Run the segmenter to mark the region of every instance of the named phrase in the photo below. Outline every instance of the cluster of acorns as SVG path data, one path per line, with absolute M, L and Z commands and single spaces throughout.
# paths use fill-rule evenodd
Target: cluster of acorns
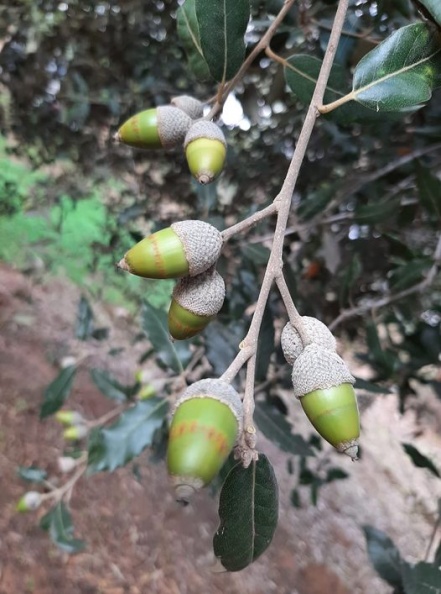
M 117 266 L 139 276 L 156 279 L 177 278 L 168 315 L 169 332 L 176 340 L 189 338 L 200 332 L 220 312 L 225 296 L 225 283 L 215 269 L 223 245 L 222 235 L 214 226 L 199 220 L 188 220 L 175 223 L 145 238 L 128 251 Z M 196 382 L 186 389 L 175 405 L 170 430 L 167 457 L 168 469 L 175 487 L 178 500 L 186 502 L 193 492 L 210 483 L 217 474 L 232 450 L 242 429 L 242 401 L 232 386 L 218 379 L 208 379 Z M 336 341 L 329 329 L 317 319 L 306 316 L 302 318 L 309 343 L 305 345 L 296 329 L 288 322 L 282 333 L 281 343 L 286 360 L 292 367 L 294 394 L 300 401 L 304 411 L 321 436 L 338 450 L 356 460 L 358 451 L 359 415 L 353 384 L 354 380 L 344 362 L 336 352 Z M 209 183 L 221 172 L 225 157 L 225 139 L 217 125 L 202 119 L 202 103 L 187 96 L 172 99 L 172 105 L 146 110 L 130 118 L 119 130 L 116 136 L 119 141 L 138 148 L 170 148 L 183 142 L 190 171 L 200 183 Z

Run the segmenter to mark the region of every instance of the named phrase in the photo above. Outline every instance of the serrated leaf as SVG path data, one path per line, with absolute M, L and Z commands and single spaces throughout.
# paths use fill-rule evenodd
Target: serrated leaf
M 416 162 L 416 180 L 421 203 L 426 210 L 431 214 L 441 219 L 441 180 L 431 173 L 430 169 L 423 167 L 420 163 Z
M 277 525 L 278 517 L 278 486 L 272 466 L 264 454 L 259 454 L 259 461 L 253 461 L 247 469 L 238 464 L 231 470 L 226 479 L 220 495 L 219 510 L 220 524 L 213 540 L 214 553 L 227 571 L 238 571 L 245 568 L 258 558 L 267 548 L 271 542 Z
M 167 316 L 164 311 L 154 307 L 147 302 L 144 302 L 142 312 L 142 328 L 155 350 L 156 355 L 163 364 L 177 374 L 181 373 L 191 358 L 191 353 L 188 344 L 183 342 L 172 342 L 169 334 Z
M 367 544 L 368 555 L 373 566 L 382 579 L 383 579 L 392 586 L 398 589 L 403 588 L 402 575 L 401 573 L 404 563 L 397 548 L 389 537 L 381 531 L 370 526 L 364 526 L 363 529 Z
M 250 9 L 249 0 L 195 0 L 196 15 L 199 31 L 202 52 L 212 77 L 219 83 L 227 81 L 234 77 L 241 66 L 245 56 L 245 45 L 244 38 L 250 16 Z
M 186 52 L 188 61 L 190 68 L 197 78 L 202 81 L 209 80 L 211 77 L 210 72 L 202 51 L 198 23 L 196 17 L 195 4 L 195 0 L 186 0 L 184 4 L 177 10 L 177 31 Z
M 266 402 L 257 401 L 254 413 L 254 419 L 258 427 L 266 437 L 278 446 L 281 450 L 295 455 L 306 456 L 315 456 L 314 452 L 301 436 L 292 433 L 292 428 L 284 416 L 277 409 Z
M 77 368 L 75 364 L 62 369 L 58 375 L 47 387 L 44 393 L 43 402 L 40 409 L 40 418 L 43 419 L 53 414 L 62 407 L 69 395 Z
M 47 477 L 47 472 L 44 470 L 34 466 L 28 467 L 19 467 L 17 470 L 17 475 L 22 479 L 28 482 L 39 483 L 43 483 Z
M 441 594 L 441 568 L 433 564 L 422 562 L 414 566 L 406 565 L 403 569 L 403 582 L 405 594 Z
M 168 409 L 168 404 L 166 400 L 154 397 L 149 400 L 136 403 L 133 407 L 124 412 L 113 425 L 95 430 L 90 435 L 88 447 L 88 471 L 92 473 L 106 470 L 111 471 L 126 464 L 146 448 L 151 445 L 156 431 L 162 424 Z
M 427 18 L 431 18 L 437 25 L 441 26 L 441 4 L 439 0 L 418 0 L 417 3 L 420 7 L 424 7 L 426 10 L 425 14 Z
M 83 296 L 81 296 L 77 312 L 75 328 L 75 337 L 79 339 L 84 341 L 88 339 L 91 335 L 93 331 L 93 312 L 88 300 Z
M 124 402 L 128 399 L 133 397 L 138 391 L 140 384 L 136 383 L 130 386 L 124 386 L 108 374 L 106 371 L 98 369 L 91 369 L 90 374 L 94 383 L 102 393 L 104 395 L 109 398 L 118 402 Z
M 266 378 L 271 357 L 274 351 L 274 344 L 275 334 L 272 311 L 268 303 L 265 308 L 258 340 L 256 360 L 256 371 L 255 375 L 256 381 L 264 381 Z
M 411 444 L 407 443 L 402 443 L 402 446 L 407 455 L 411 458 L 412 462 L 416 467 L 421 468 L 425 468 L 438 478 L 441 478 L 441 476 L 439 472 L 431 460 L 424 455 L 420 453 L 418 449 Z
M 372 393 L 383 394 L 391 394 L 390 390 L 386 387 L 381 386 L 372 382 L 367 381 L 361 378 L 355 377 L 356 381 L 354 388 L 364 390 Z
M 364 106 L 376 111 L 407 111 L 416 109 L 429 100 L 432 94 L 432 90 L 441 83 L 441 46 L 436 29 L 425 23 L 417 23 L 403 27 L 396 31 L 374 49 L 364 56 L 355 68 L 353 82 L 353 96 L 356 101 Z
M 46 514 L 40 519 L 40 527 L 49 532 L 52 541 L 62 550 L 70 554 L 78 553 L 85 548 L 85 542 L 79 539 L 73 537 L 74 530 L 70 513 L 66 506 L 63 502 L 59 502 Z

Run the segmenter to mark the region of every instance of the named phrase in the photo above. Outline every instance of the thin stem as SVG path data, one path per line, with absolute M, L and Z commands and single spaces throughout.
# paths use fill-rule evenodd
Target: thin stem
M 276 283 L 280 292 L 283 301 L 291 324 L 297 331 L 301 339 L 304 347 L 311 343 L 311 339 L 303 321 L 303 320 L 296 307 L 291 296 L 290 292 L 283 274 L 280 274 L 276 279 Z
M 277 206 L 273 201 L 270 205 L 256 212 L 245 219 L 230 227 L 224 230 L 221 234 L 224 242 L 228 241 L 233 235 L 246 231 L 255 225 L 263 219 L 273 214 L 277 211 Z
M 364 40 L 369 42 L 376 46 L 381 42 L 377 39 L 370 37 L 370 33 L 372 33 L 375 28 L 370 28 L 363 33 L 357 33 L 353 32 L 343 29 L 341 34 L 344 36 L 351 37 Z M 320 28 L 328 31 L 332 28 L 325 23 L 321 22 L 316 19 L 310 19 L 314 24 Z
M 128 407 L 128 403 L 124 403 L 120 405 L 109 411 L 100 417 L 91 421 L 86 422 L 89 429 L 92 428 L 103 425 L 110 420 L 124 411 Z
M 230 365 L 220 377 L 220 379 L 228 383 L 231 383 L 246 362 L 253 353 L 253 348 L 248 348 L 246 349 L 241 349 L 234 359 Z
M 277 54 L 268 46 L 265 50 L 266 55 L 271 59 L 284 67 L 290 68 L 290 64 L 289 63 L 286 59 L 281 56 Z
M 73 487 L 85 472 L 87 467 L 87 456 L 85 456 L 84 459 L 73 476 L 63 485 L 54 491 L 49 494 L 58 502 L 67 494 L 71 491 Z
M 328 104 L 319 106 L 318 109 L 321 114 L 325 114 L 329 113 L 344 104 L 350 101 L 355 99 L 355 92 L 351 92 Z
M 439 528 L 441 527 L 441 518 L 439 515 L 433 528 L 429 542 L 426 551 L 424 559 L 426 562 L 428 561 L 430 552 L 437 533 Z

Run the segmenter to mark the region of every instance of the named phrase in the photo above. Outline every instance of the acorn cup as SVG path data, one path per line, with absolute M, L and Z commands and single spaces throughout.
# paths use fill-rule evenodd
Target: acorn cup
M 214 268 L 194 277 L 185 277 L 179 280 L 174 289 L 168 315 L 168 324 L 170 335 L 177 340 L 182 340 L 193 337 L 204 329 L 210 321 L 214 319 L 222 307 L 225 296 L 225 284 L 220 274 Z
M 212 182 L 221 172 L 224 165 L 226 154 L 226 143 L 224 135 L 220 128 L 213 122 L 204 120 L 200 120 L 192 124 L 185 137 L 184 146 L 187 161 L 190 171 L 197 181 L 202 184 L 207 184 Z
M 183 111 L 194 120 L 201 118 L 203 115 L 203 103 L 193 97 L 186 95 L 183 95 L 172 98 L 170 103 Z
M 169 227 L 156 232 L 140 241 L 126 253 L 124 258 L 116 265 L 121 269 L 142 277 L 154 279 L 177 278 L 188 275 L 193 277 L 204 272 L 214 265 L 218 259 L 222 248 L 222 237 L 220 232 L 210 224 L 197 220 L 188 220 L 174 223 Z
M 355 381 L 343 360 L 335 353 L 315 344 L 309 344 L 302 352 L 295 361 L 293 365 L 292 378 L 295 396 L 300 399 L 302 407 L 312 424 L 321 436 L 338 450 L 356 460 L 358 452 L 358 439 L 360 432 L 359 414 L 355 392 L 352 385 Z
M 193 384 L 184 391 L 175 406 L 170 428 L 167 456 L 167 465 L 169 474 L 176 493 L 177 501 L 186 504 L 193 493 L 210 483 L 218 473 L 232 450 L 242 427 L 243 404 L 238 394 L 231 385 L 217 379 L 204 379 Z
M 114 136 L 114 140 L 136 148 L 147 149 L 154 149 L 159 148 L 170 149 L 182 143 L 192 123 L 191 117 L 182 110 L 175 106 L 166 106 L 168 105 L 141 111 L 130 118 L 122 125 Z
M 334 336 L 325 324 L 316 318 L 308 316 L 302 316 L 302 320 L 311 342 L 320 346 L 330 351 L 336 352 L 336 341 Z M 287 362 L 292 366 L 305 347 L 297 330 L 288 322 L 282 330 L 281 339 L 281 344 L 284 356 Z

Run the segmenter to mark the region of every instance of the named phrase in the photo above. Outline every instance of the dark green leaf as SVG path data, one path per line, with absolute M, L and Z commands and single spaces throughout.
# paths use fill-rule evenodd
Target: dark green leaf
M 299 484 L 302 485 L 306 486 L 307 485 L 311 485 L 318 480 L 318 478 L 311 470 L 306 467 L 303 467 L 300 472 L 299 475 Z
M 250 9 L 249 0 L 195 0 L 196 19 L 199 31 L 201 49 L 211 75 L 218 83 L 227 81 L 234 77 L 243 62 L 245 54 L 245 46 L 244 37 L 250 16 Z
M 131 408 L 124 412 L 114 424 L 108 427 L 98 429 L 92 432 L 89 439 L 88 454 L 88 468 L 91 473 L 107 470 L 112 471 L 119 467 L 124 465 L 138 455 L 147 447 L 151 445 L 156 431 L 162 424 L 168 408 L 168 404 L 166 400 L 155 397 L 148 400 L 139 402 Z
M 69 395 L 77 368 L 74 364 L 61 370 L 57 377 L 47 387 L 44 393 L 43 402 L 40 411 L 40 418 L 44 418 L 53 414 L 62 407 Z
M 425 23 L 417 23 L 403 27 L 395 32 L 369 53 L 359 62 L 354 71 L 353 88 L 354 99 L 364 106 L 376 111 L 409 111 L 417 108 L 430 99 L 433 89 L 440 84 L 441 64 L 441 47 L 436 29 Z
M 353 287 L 356 282 L 360 276 L 362 272 L 362 264 L 359 256 L 356 252 L 352 256 L 351 262 L 349 264 L 343 272 L 342 278 L 340 284 L 340 303 L 344 305 L 347 301 Z
M 89 339 L 93 331 L 93 312 L 89 303 L 87 299 L 83 296 L 81 296 L 78 308 L 76 320 L 75 331 L 75 337 L 83 341 Z
M 381 386 L 375 383 L 364 380 L 360 378 L 356 377 L 356 382 L 353 388 L 367 391 L 373 393 L 384 394 L 388 394 L 392 392 L 386 387 Z
M 434 562 L 435 565 L 437 566 L 441 566 L 441 540 L 440 542 L 435 553 Z
M 422 454 L 411 444 L 406 443 L 402 443 L 403 448 L 406 453 L 411 459 L 413 463 L 416 467 L 428 469 L 431 473 L 435 475 L 436 477 L 441 478 L 441 476 L 439 472 L 431 460 Z
M 267 548 L 271 542 L 277 525 L 278 517 L 278 488 L 276 478 L 272 467 L 265 455 L 259 453 L 259 461 L 253 461 L 247 469 L 238 464 L 231 470 L 226 479 L 220 495 L 219 512 L 220 524 L 213 540 L 214 554 L 228 571 L 238 571 L 245 568 L 258 558 Z
M 227 326 L 218 322 L 213 322 L 205 329 L 206 343 L 206 355 L 213 368 L 216 375 L 221 375 L 230 364 L 236 355 L 240 342 L 243 337 L 243 326 L 237 322 L 232 323 Z
M 142 328 L 155 350 L 157 356 L 162 362 L 166 366 L 173 371 L 178 374 L 182 372 L 183 368 L 189 361 L 191 357 L 191 353 L 188 344 L 183 342 L 172 342 L 168 331 L 168 325 L 167 316 L 164 311 L 154 307 L 147 302 L 144 301 L 142 313 Z
M 397 203 L 394 201 L 383 202 L 372 202 L 368 204 L 357 207 L 354 214 L 354 219 L 358 224 L 369 225 L 373 225 L 379 223 L 390 223 L 390 217 L 397 212 Z
M 422 562 L 414 566 L 406 565 L 403 569 L 403 582 L 405 594 L 441 594 L 441 568 L 433 564 Z
M 306 221 L 311 219 L 316 215 L 323 211 L 323 210 L 329 203 L 335 195 L 335 187 L 328 184 L 323 184 L 319 189 L 313 192 L 309 193 L 305 199 L 301 201 L 298 210 L 298 214 L 301 219 Z
M 418 162 L 416 164 L 416 170 L 417 174 L 416 179 L 421 203 L 430 214 L 435 215 L 438 219 L 441 218 L 441 180 L 433 174 L 428 168 L 424 167 Z
M 256 381 L 265 381 L 271 357 L 274 351 L 274 342 L 275 334 L 272 311 L 268 303 L 265 308 L 258 340 L 256 363 L 256 371 L 255 375 Z
M 395 363 L 395 356 L 391 353 L 389 351 L 383 350 L 379 337 L 376 324 L 370 322 L 366 324 L 366 338 L 369 351 L 369 357 L 374 364 L 381 369 L 384 375 L 388 376 L 393 372 Z
M 300 496 L 296 488 L 291 491 L 290 499 L 292 505 L 297 508 L 300 508 L 301 506 Z
M 74 538 L 73 534 L 74 530 L 70 513 L 66 506 L 63 502 L 59 502 L 46 514 L 40 519 L 40 527 L 49 532 L 52 541 L 62 550 L 70 554 L 77 553 L 84 549 L 85 545 L 84 541 Z
M 426 9 L 425 15 L 432 18 L 434 22 L 441 26 L 441 4 L 439 0 L 418 0 L 417 4 Z
M 98 388 L 106 397 L 119 402 L 123 402 L 133 397 L 139 391 L 140 384 L 136 383 L 130 386 L 123 386 L 116 380 L 109 375 L 106 371 L 98 369 L 91 369 L 90 372 L 92 379 Z
M 257 244 L 246 244 L 243 249 L 242 255 L 253 263 L 255 267 L 259 267 L 266 266 L 270 255 L 270 250 L 264 246 Z
M 47 477 L 47 473 L 45 470 L 32 466 L 28 467 L 19 467 L 17 470 L 17 475 L 22 479 L 29 482 L 40 483 L 44 482 Z
M 379 530 L 370 526 L 364 526 L 363 528 L 367 544 L 368 553 L 371 563 L 379 575 L 389 584 L 397 589 L 402 588 L 402 572 L 403 562 L 399 552 L 390 538 L 385 534 Z
M 181 41 L 186 51 L 190 68 L 197 78 L 202 81 L 207 80 L 211 78 L 210 72 L 202 51 L 198 23 L 196 17 L 195 4 L 195 0 L 186 0 L 184 4 L 177 10 L 177 30 Z
M 327 472 L 326 478 L 326 482 L 332 482 L 332 481 L 345 479 L 349 477 L 349 474 L 344 471 L 343 469 L 336 467 L 334 468 L 329 468 Z
M 283 415 L 277 409 L 266 402 L 257 401 L 254 416 L 255 421 L 262 433 L 283 451 L 296 455 L 305 456 L 315 456 L 313 451 L 300 435 L 293 434 L 291 426 Z
M 430 267 L 432 261 L 428 258 L 415 258 L 415 259 L 400 266 L 394 269 L 390 275 L 389 280 L 391 288 L 395 291 L 400 291 L 416 284 L 422 280 L 424 272 Z

